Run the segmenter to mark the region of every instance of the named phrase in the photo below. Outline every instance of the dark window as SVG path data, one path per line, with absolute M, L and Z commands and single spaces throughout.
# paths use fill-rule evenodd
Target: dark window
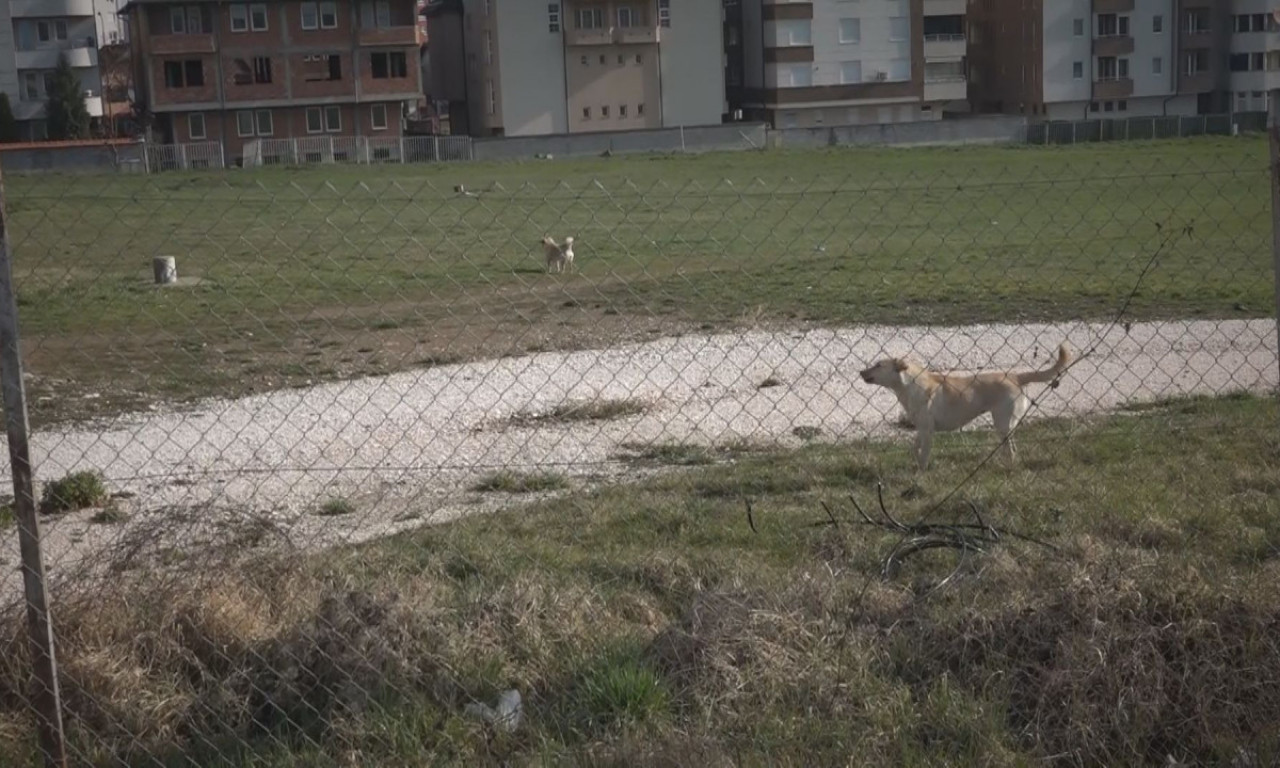
M 195 87 L 204 85 L 202 61 L 198 60 L 189 60 L 185 61 L 168 61 L 164 63 L 165 87 L 172 88 Z
M 341 60 L 339 55 L 334 54 L 327 57 L 329 80 L 339 80 L 342 78 L 341 67 Z
M 197 60 L 189 60 L 184 62 L 184 67 L 187 87 L 204 85 L 202 61 Z
M 407 60 L 404 52 L 380 52 L 371 54 L 371 76 L 376 79 L 399 78 L 407 77 Z
M 272 83 L 272 65 L 270 57 L 255 57 L 253 61 L 253 78 L 256 83 Z

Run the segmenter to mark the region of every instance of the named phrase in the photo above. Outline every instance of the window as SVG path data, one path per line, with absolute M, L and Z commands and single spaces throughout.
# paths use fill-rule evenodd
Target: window
M 237 134 L 241 137 L 248 137 L 254 135 L 254 122 L 253 113 L 249 111 L 240 111 L 236 113 L 237 123 Z
M 309 107 L 306 111 L 306 129 L 308 133 L 319 133 L 323 132 L 323 116 L 321 107 Z
M 1208 9 L 1200 8 L 1188 10 L 1183 17 L 1183 31 L 1187 33 L 1199 34 L 1210 32 L 1209 15 Z
M 1261 52 L 1250 53 L 1250 69 L 1253 71 L 1261 71 L 1265 69 L 1265 53 Z
M 387 28 L 392 26 L 389 0 L 366 0 L 361 5 L 361 23 L 364 28 Z
M 619 6 L 616 13 L 617 17 L 617 26 L 621 28 L 630 28 L 634 26 L 640 26 L 638 14 L 631 6 Z
M 189 139 L 194 140 L 205 140 L 207 137 L 205 120 L 203 113 L 191 113 L 187 118 Z
M 1098 102 L 1091 102 L 1089 106 L 1089 111 L 1095 113 L 1099 111 L 1099 106 Z
M 548 5 L 548 22 L 549 32 L 553 33 L 557 33 L 561 31 L 561 24 L 560 5 L 557 3 L 552 3 Z
M 583 107 L 583 119 L 589 120 L 591 117 L 591 109 L 588 105 L 587 107 Z
M 326 0 L 319 3 L 320 27 L 323 29 L 335 29 L 338 23 L 337 4 L 332 0 Z
M 67 36 L 67 25 L 65 20 L 45 20 L 36 22 L 36 33 L 38 41 L 43 43 L 66 40 Z M 178 7 L 176 16 L 185 19 L 182 9 Z M 29 27 L 24 27 L 23 31 L 29 35 Z M 183 21 L 179 21 L 180 26 Z
M 606 63 L 606 59 L 605 55 L 601 54 L 598 58 L 600 64 L 602 65 Z
M 230 28 L 232 32 L 243 32 L 247 31 L 249 27 L 248 8 L 242 4 L 234 4 L 229 7 L 230 19 Z
M 1130 36 L 1130 16 L 1120 16 L 1117 18 L 1118 26 L 1118 34 L 1121 36 Z
M 619 118 L 626 118 L 628 113 L 628 107 L 625 103 L 619 106 Z
M 269 136 L 273 135 L 273 127 L 272 112 L 269 110 L 258 110 L 255 114 L 256 129 L 259 136 Z
M 272 83 L 272 70 L 271 59 L 268 57 L 254 57 L 253 62 L 253 82 L 261 84 Z
M 23 81 L 22 100 L 34 101 L 40 99 L 39 82 L 37 73 L 33 72 L 24 73 Z
M 1117 110 L 1122 112 L 1127 111 L 1127 100 L 1121 100 L 1117 102 Z
M 1238 33 L 1261 32 L 1267 31 L 1267 14 L 1243 14 L 1234 17 L 1234 31 Z
M 1107 101 L 1103 103 L 1104 112 L 1111 113 L 1114 109 L 1114 103 L 1111 101 Z
M 318 4 L 315 2 L 303 2 L 300 6 L 301 29 L 306 30 L 314 30 L 318 28 L 319 22 Z
M 1159 34 L 1163 33 L 1163 15 L 1154 15 L 1152 19 L 1152 33 Z
M 1163 61 L 1161 57 L 1154 57 L 1152 60 L 1152 74 L 1159 75 L 1163 73 Z
M 601 117 L 609 117 L 609 106 L 604 104 L 601 108 Z
M 621 66 L 622 65 L 624 64 L 625 59 L 623 55 L 619 54 L 617 57 L 617 64 Z
M 1116 57 L 1110 56 L 1108 57 L 1100 57 L 1097 59 L 1098 75 L 1098 81 L 1104 81 L 1115 80 L 1119 77 L 1118 72 L 1118 65 Z
M 861 61 L 847 61 L 840 64 L 840 82 L 844 84 L 862 83 L 862 65 Z
M 492 64 L 493 60 L 492 39 L 491 32 L 486 31 L 484 41 L 484 50 L 485 60 L 487 64 Z
M 371 76 L 376 79 L 399 78 L 407 77 L 407 62 L 405 53 L 400 51 L 391 52 L 375 52 L 371 54 Z
M 325 132 L 336 133 L 341 132 L 341 108 L 335 104 L 324 107 Z
M 604 28 L 604 12 L 602 8 L 597 7 L 595 8 L 580 8 L 575 11 L 575 27 L 578 29 L 600 29 Z
M 889 64 L 888 79 L 894 81 L 905 81 L 910 79 L 910 60 L 905 58 L 890 60 Z
M 375 104 L 371 106 L 371 128 L 374 130 L 386 130 L 388 125 L 386 104 Z
M 845 44 L 856 43 L 860 43 L 860 19 L 856 18 L 845 18 L 839 20 L 839 42 Z
M 1117 60 L 1117 72 L 1119 78 L 1127 78 L 1130 76 L 1129 67 L 1129 58 L 1121 58 Z
M 643 116 L 644 112 L 644 103 L 639 103 L 636 108 L 637 116 Z
M 583 54 L 580 58 L 580 62 L 582 66 L 589 66 L 589 57 Z
M 792 87 L 807 87 L 812 85 L 812 66 L 808 64 L 793 64 L 789 65 L 778 65 L 777 70 L 777 87 L 781 88 Z
M 264 4 L 259 3 L 249 5 L 250 26 L 253 31 L 268 31 L 268 23 L 267 6 Z M 270 112 L 266 112 L 269 121 Z
M 1080 37 L 1084 36 L 1084 19 L 1078 18 L 1073 20 L 1073 32 L 1074 36 Z
M 776 42 L 778 46 L 811 46 L 811 21 L 806 19 L 792 19 L 776 22 Z
M 486 83 L 486 87 L 488 106 L 488 114 L 493 116 L 496 112 L 496 92 L 491 78 Z
M 1117 14 L 1112 13 L 1106 13 L 1097 15 L 1097 37 L 1112 37 L 1119 35 L 1119 26 Z
M 1208 49 L 1204 48 L 1199 48 L 1186 51 L 1184 55 L 1184 66 L 1183 70 L 1186 75 L 1193 76 L 1207 70 L 1209 60 Z
M 166 88 L 198 87 L 204 85 L 202 61 L 197 60 L 188 60 L 184 61 L 164 61 L 164 74 Z
M 173 34 L 186 34 L 186 14 L 184 6 L 174 6 L 170 8 L 170 32 Z M 47 22 L 41 22 L 41 24 L 47 24 Z
M 328 79 L 333 81 L 342 79 L 341 68 L 341 57 L 337 54 L 331 54 L 327 56 L 328 74 Z
M 642 54 L 636 54 L 635 57 L 635 63 L 639 65 L 643 63 L 643 58 Z
M 1073 79 L 1083 79 L 1083 62 L 1078 61 L 1073 63 L 1072 68 L 1072 73 Z
M 659 26 L 667 28 L 671 27 L 669 0 L 658 0 L 658 14 Z
M 1249 55 L 1245 53 L 1229 55 L 1229 69 L 1233 72 L 1241 72 L 1248 71 L 1249 61 Z
M 909 17 L 900 17 L 890 17 L 890 21 L 889 39 L 892 41 L 900 41 L 908 39 L 909 35 Z

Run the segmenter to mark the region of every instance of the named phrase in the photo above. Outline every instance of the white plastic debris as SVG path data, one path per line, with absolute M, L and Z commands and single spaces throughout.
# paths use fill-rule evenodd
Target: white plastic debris
M 501 693 L 495 708 L 481 702 L 474 702 L 467 705 L 464 710 L 466 714 L 476 717 L 492 724 L 496 727 L 508 732 L 512 732 L 519 726 L 522 713 L 522 701 L 520 693 L 514 688 Z

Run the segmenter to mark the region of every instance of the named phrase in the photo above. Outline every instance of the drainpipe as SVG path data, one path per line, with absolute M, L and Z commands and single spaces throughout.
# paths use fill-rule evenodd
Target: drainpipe
M 212 20 L 214 47 L 215 68 L 217 77 L 217 93 L 219 106 L 220 138 L 224 167 L 229 156 L 228 147 L 227 115 L 221 49 L 221 42 L 218 21 L 222 18 L 225 2 L 219 2 L 215 7 L 218 17 Z
M 1170 32 L 1172 39 L 1172 59 L 1170 68 L 1171 84 L 1171 94 L 1162 100 L 1162 116 L 1167 117 L 1167 109 L 1168 103 L 1179 95 L 1178 83 L 1179 73 L 1178 63 L 1180 55 L 1180 28 L 1179 24 L 1180 0 L 1173 0 L 1172 5 Z

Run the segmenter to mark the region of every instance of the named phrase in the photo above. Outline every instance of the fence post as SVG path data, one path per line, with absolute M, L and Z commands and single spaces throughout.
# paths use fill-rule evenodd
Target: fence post
M 406 162 L 405 151 L 405 141 L 403 135 L 399 139 L 399 151 L 400 161 L 402 165 Z
M 1273 274 L 1276 290 L 1275 298 L 1276 310 L 1277 338 L 1280 339 L 1280 89 L 1270 90 L 1268 109 L 1268 123 L 1273 242 Z
M 30 458 L 29 427 L 19 343 L 16 297 L 13 286 L 11 258 L 7 226 L 3 179 L 0 174 L 0 381 L 7 424 L 7 435 L 22 566 L 32 669 L 32 699 L 38 724 L 39 738 L 46 766 L 65 768 L 66 759 L 63 726 L 54 642 L 34 491 L 33 473 Z
M 440 159 L 439 136 L 433 136 L 433 160 L 439 163 Z

